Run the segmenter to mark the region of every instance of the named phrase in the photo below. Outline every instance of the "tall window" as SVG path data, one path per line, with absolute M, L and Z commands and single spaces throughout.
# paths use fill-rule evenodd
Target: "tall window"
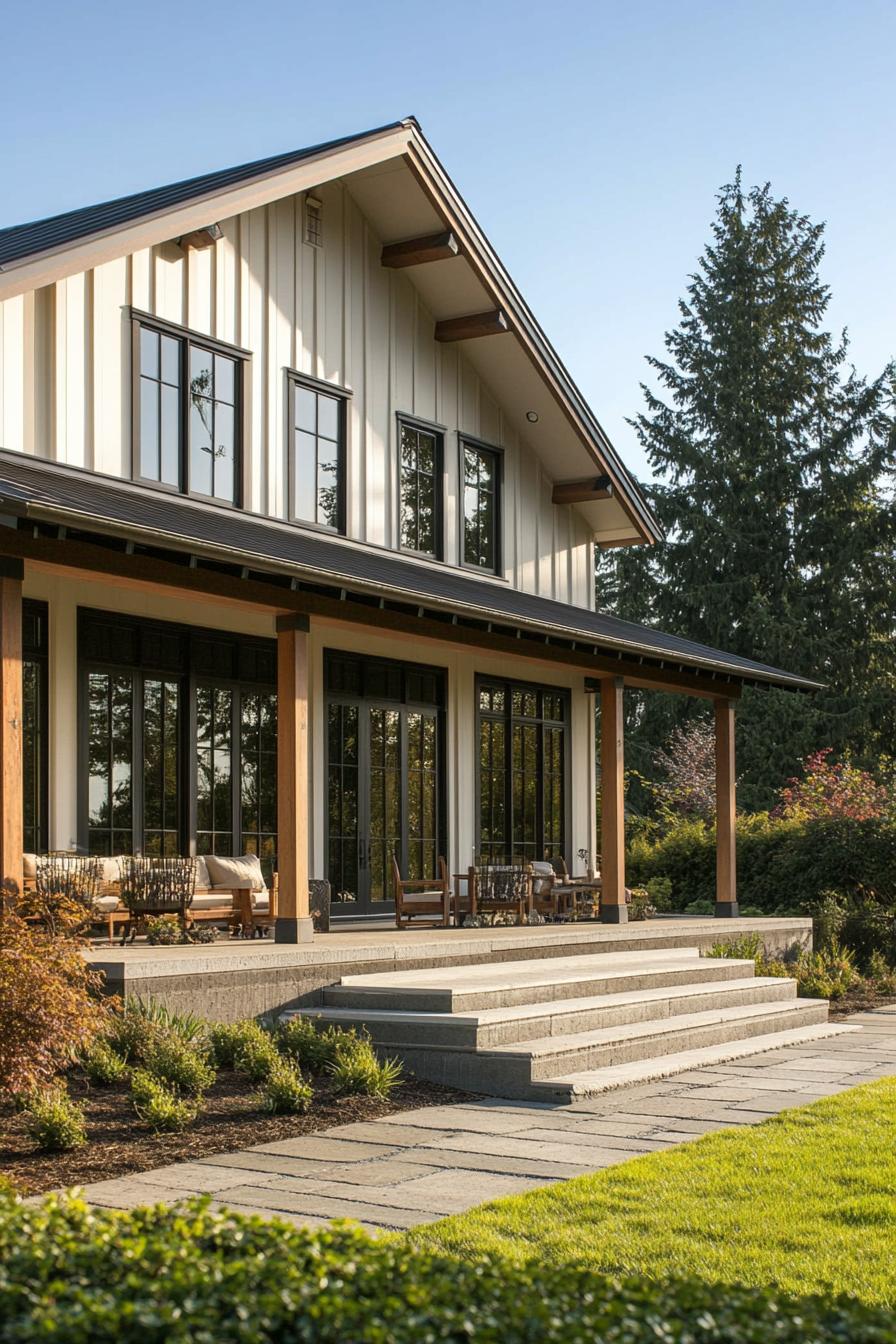
M 213 853 L 224 855 L 255 852 L 269 879 L 276 854 L 276 657 L 274 642 L 84 610 L 79 613 L 79 656 L 82 672 L 82 841 L 92 853 L 144 852 L 148 854 Z
M 243 354 L 165 324 L 138 318 L 135 322 L 134 430 L 135 434 L 135 474 L 141 479 L 175 490 L 235 504 L 240 503 L 241 421 Z
M 400 543 L 403 548 L 436 558 L 442 559 L 441 515 L 442 509 L 442 457 L 443 443 L 441 434 L 401 419 L 399 426 L 400 476 Z
M 31 853 L 46 849 L 48 842 L 48 611 L 45 603 L 27 600 L 23 602 L 22 621 L 23 687 L 23 814 L 25 851 Z
M 463 563 L 495 573 L 500 571 L 500 456 L 496 451 L 464 440 L 462 447 L 464 489 L 463 504 Z
M 478 690 L 479 785 L 478 851 L 484 859 L 496 862 L 526 861 L 565 857 L 565 810 L 569 700 L 567 692 L 483 679 Z
M 344 395 L 339 395 L 294 376 L 291 380 L 292 434 L 290 470 L 291 488 L 291 516 L 294 520 L 307 522 L 338 531 L 344 531 L 344 482 L 346 403 Z

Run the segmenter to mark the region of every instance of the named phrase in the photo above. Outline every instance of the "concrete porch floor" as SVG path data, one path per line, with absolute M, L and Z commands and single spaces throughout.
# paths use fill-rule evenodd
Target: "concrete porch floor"
M 399 931 L 393 926 L 346 928 L 316 936 L 309 944 L 275 944 L 271 939 L 243 940 L 222 939 L 214 944 L 184 947 L 96 946 L 84 953 L 89 963 L 104 974 L 108 992 L 150 999 L 223 1022 L 320 1002 L 320 991 L 347 975 L 538 958 L 695 946 L 704 951 L 718 941 L 759 932 L 770 953 L 782 953 L 794 945 L 811 946 L 812 920 L 800 917 L 719 919 L 710 917 L 661 916 L 648 921 L 619 925 L 587 923 L 468 930 L 419 928 Z

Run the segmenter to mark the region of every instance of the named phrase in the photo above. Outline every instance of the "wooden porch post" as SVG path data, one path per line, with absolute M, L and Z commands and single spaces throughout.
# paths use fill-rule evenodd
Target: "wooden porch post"
M 23 723 L 22 636 L 22 588 L 25 564 L 18 559 L 2 557 L 0 561 L 0 909 L 6 901 L 15 902 L 23 888 Z
M 608 677 L 601 682 L 601 921 L 609 923 L 623 923 L 629 920 L 625 896 L 624 776 L 623 677 Z
M 736 803 L 735 734 L 735 701 L 719 699 L 715 703 L 716 818 L 717 879 L 715 915 L 721 917 L 738 916 L 736 873 L 736 837 L 735 833 Z
M 309 765 L 308 727 L 308 660 L 309 620 L 305 615 L 278 617 L 278 711 L 277 726 L 278 761 L 277 772 L 278 798 L 278 902 L 275 925 L 275 941 L 283 943 L 308 942 L 314 936 L 309 904 L 308 841 L 308 787 Z

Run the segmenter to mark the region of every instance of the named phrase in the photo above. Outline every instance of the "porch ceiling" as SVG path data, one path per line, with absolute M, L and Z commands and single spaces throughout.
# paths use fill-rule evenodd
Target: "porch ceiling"
M 610 616 L 514 589 L 502 580 L 309 531 L 294 525 L 137 486 L 113 477 L 0 451 L 0 506 L 8 526 L 22 532 L 24 523 L 49 524 L 84 537 L 113 537 L 156 552 L 161 548 L 235 567 L 245 577 L 277 577 L 297 590 L 306 585 L 364 597 L 418 606 L 419 616 L 439 614 L 481 622 L 501 635 L 543 636 L 545 645 L 566 642 L 583 653 L 606 654 L 643 666 L 646 680 L 651 668 L 672 669 L 720 680 L 718 695 L 724 695 L 726 683 L 765 685 L 807 691 L 819 689 L 821 684 L 773 667 Z M 21 554 L 10 532 L 0 528 L 0 552 Z

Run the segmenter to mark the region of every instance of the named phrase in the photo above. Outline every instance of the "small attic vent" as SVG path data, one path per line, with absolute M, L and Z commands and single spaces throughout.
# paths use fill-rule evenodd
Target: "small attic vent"
M 322 246 L 323 239 L 322 232 L 322 204 L 320 200 L 310 196 L 306 196 L 304 221 L 305 233 L 305 243 L 317 247 Z

